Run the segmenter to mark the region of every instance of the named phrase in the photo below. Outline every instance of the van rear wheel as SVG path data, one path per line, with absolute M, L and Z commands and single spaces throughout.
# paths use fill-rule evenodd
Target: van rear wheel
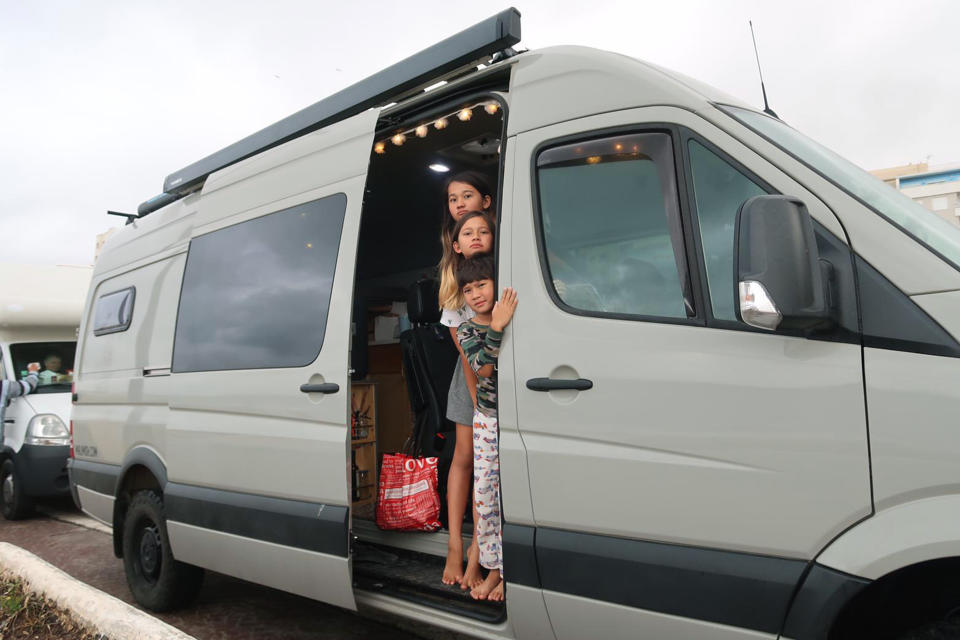
M 24 492 L 16 472 L 15 465 L 13 459 L 6 459 L 0 467 L 0 513 L 8 520 L 19 520 L 32 512 L 32 501 Z
M 151 489 L 135 493 L 126 513 L 123 526 L 123 555 L 125 572 L 130 589 L 138 603 L 150 610 L 158 612 L 167 611 L 188 604 L 196 597 L 202 584 L 204 573 L 201 568 L 174 560 L 168 537 L 163 503 L 159 494 Z

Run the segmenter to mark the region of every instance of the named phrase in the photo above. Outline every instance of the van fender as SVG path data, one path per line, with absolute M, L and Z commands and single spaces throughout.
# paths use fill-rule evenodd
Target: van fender
M 151 473 L 156 482 L 161 493 L 165 490 L 167 483 L 167 475 L 165 465 L 158 453 L 153 449 L 145 445 L 135 447 L 128 452 L 120 469 L 116 484 L 113 517 L 113 539 L 114 553 L 117 558 L 122 558 L 123 538 L 123 522 L 126 513 L 127 503 L 124 493 L 131 472 L 138 467 L 144 467 Z M 143 484 L 142 479 L 131 478 L 137 484 L 133 488 L 146 488 Z
M 120 488 L 123 487 L 128 473 L 135 466 L 144 466 L 151 472 L 158 482 L 162 492 L 167 483 L 167 476 L 165 464 L 155 450 L 145 445 L 140 445 L 130 450 L 127 454 L 121 467 L 117 484 L 117 493 L 119 494 Z
M 898 504 L 884 509 L 844 533 L 825 548 L 817 559 L 818 564 L 855 576 L 875 580 L 896 570 L 925 561 L 960 555 L 960 495 L 941 495 Z

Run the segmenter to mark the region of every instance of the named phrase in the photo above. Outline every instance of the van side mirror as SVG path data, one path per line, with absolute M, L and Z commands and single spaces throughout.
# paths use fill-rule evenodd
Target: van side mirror
M 778 195 L 755 196 L 744 202 L 737 214 L 735 234 L 735 293 L 740 304 L 735 305 L 738 319 L 751 326 L 767 330 L 786 329 L 810 330 L 828 327 L 833 323 L 828 293 L 829 263 L 821 265 L 811 218 L 804 204 L 796 198 Z

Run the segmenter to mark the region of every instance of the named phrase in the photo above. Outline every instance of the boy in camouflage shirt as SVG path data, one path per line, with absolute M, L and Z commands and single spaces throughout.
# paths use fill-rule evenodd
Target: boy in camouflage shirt
M 480 555 L 480 564 L 490 572 L 485 580 L 470 592 L 474 599 L 504 600 L 500 502 L 500 482 L 497 411 L 497 361 L 504 330 L 511 320 L 517 305 L 517 293 L 511 288 L 505 289 L 502 298 L 497 302 L 493 259 L 488 255 L 465 260 L 459 268 L 457 278 L 466 302 L 475 313 L 474 318 L 463 323 L 458 328 L 457 335 L 466 360 L 477 375 L 477 405 L 474 416 L 474 501 L 479 518 L 475 524 Z

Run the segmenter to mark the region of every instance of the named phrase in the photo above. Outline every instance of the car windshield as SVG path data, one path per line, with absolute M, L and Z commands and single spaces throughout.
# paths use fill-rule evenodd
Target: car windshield
M 70 392 L 73 379 L 74 360 L 76 347 L 76 341 L 64 342 L 36 342 L 11 344 L 10 349 L 15 378 L 19 380 L 25 377 L 29 372 L 28 368 L 31 363 L 36 363 L 40 364 L 39 377 L 39 383 L 36 393 L 55 393 Z
M 726 105 L 718 105 L 722 110 L 802 162 L 828 180 L 875 211 L 936 253 L 956 268 L 960 269 L 960 228 L 945 220 L 860 168 L 778 120 L 758 112 Z

